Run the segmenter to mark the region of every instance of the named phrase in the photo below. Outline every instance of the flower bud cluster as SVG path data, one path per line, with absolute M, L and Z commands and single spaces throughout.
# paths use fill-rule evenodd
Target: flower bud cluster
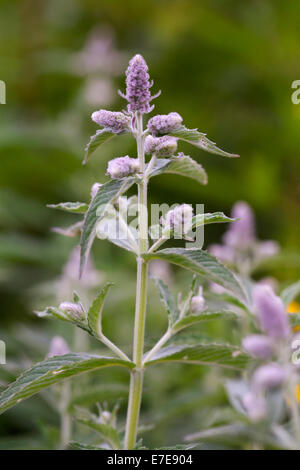
M 181 126 L 183 120 L 181 116 L 176 112 L 172 112 L 166 115 L 157 115 L 151 118 L 148 122 L 148 130 L 154 135 L 162 135 L 167 134 L 176 130 Z
M 138 171 L 138 160 L 130 157 L 129 156 L 125 156 L 123 157 L 119 157 L 112 160 L 108 163 L 107 173 L 110 177 L 114 179 L 118 178 L 122 178 L 133 174 Z
M 145 138 L 145 154 L 155 154 L 158 156 L 172 156 L 176 152 L 177 148 L 177 138 L 169 136 L 158 137 L 154 137 L 150 135 Z
M 104 110 L 100 110 L 92 113 L 91 117 L 93 121 L 99 125 L 109 129 L 114 133 L 118 134 L 124 131 L 129 128 L 130 122 L 130 117 L 121 112 L 115 112 Z

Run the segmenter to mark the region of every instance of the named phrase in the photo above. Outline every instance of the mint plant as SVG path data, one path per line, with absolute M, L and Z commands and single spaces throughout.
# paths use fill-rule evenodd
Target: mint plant
M 244 285 L 233 273 L 212 255 L 198 247 L 160 248 L 168 240 L 180 237 L 184 240 L 194 240 L 195 229 L 210 223 L 234 222 L 233 218 L 226 217 L 222 212 L 195 214 L 191 205 L 183 203 L 168 211 L 150 227 L 147 200 L 149 183 L 152 178 L 164 173 L 172 173 L 194 179 L 201 184 L 207 184 L 207 176 L 203 167 L 189 156 L 176 151 L 181 140 L 205 151 L 225 157 L 238 157 L 220 149 L 201 132 L 186 127 L 181 116 L 177 112 L 151 117 L 146 125 L 144 117 L 155 108 L 151 103 L 159 94 L 151 96 L 150 89 L 153 83 L 149 79 L 147 64 L 140 54 L 131 59 L 126 74 L 126 93 L 119 93 L 127 102 L 127 111 L 115 112 L 100 110 L 92 114 L 93 121 L 102 127 L 91 138 L 86 148 L 85 163 L 99 147 L 107 141 L 129 133 L 137 142 L 137 157 L 123 156 L 112 159 L 108 164 L 107 173 L 109 179 L 105 184 L 95 183 L 91 190 L 90 203 L 66 202 L 50 206 L 65 211 L 83 215 L 83 219 L 67 230 L 66 235 L 80 233 L 80 276 L 84 271 L 92 244 L 96 238 L 106 238 L 118 246 L 132 253 L 137 259 L 136 301 L 133 334 L 132 354 L 126 354 L 119 345 L 114 344 L 105 334 L 102 327 L 102 314 L 105 301 L 112 284 L 108 283 L 102 287 L 92 304 L 87 308 L 75 292 L 73 299 L 66 299 L 57 307 L 49 307 L 38 314 L 42 317 L 50 317 L 75 325 L 104 344 L 112 354 L 103 356 L 84 352 L 59 354 L 33 366 L 22 375 L 3 392 L 0 398 L 0 412 L 4 411 L 45 388 L 82 373 L 96 370 L 106 367 L 122 367 L 128 370 L 130 378 L 127 415 L 124 434 L 116 425 L 115 412 L 102 411 L 99 416 L 92 415 L 80 421 L 99 432 L 107 448 L 133 449 L 138 447 L 137 436 L 143 391 L 144 374 L 151 365 L 159 363 L 175 363 L 216 365 L 242 371 L 251 358 L 236 345 L 214 343 L 201 343 L 197 340 L 185 344 L 172 342 L 173 337 L 183 330 L 198 323 L 221 318 L 231 320 L 240 316 L 234 311 L 222 308 L 214 310 L 207 307 L 202 296 L 202 285 L 209 281 L 222 286 L 233 301 L 246 313 L 249 299 Z M 154 258 L 178 265 L 194 274 L 190 290 L 185 298 L 176 299 L 161 279 L 153 278 L 168 315 L 168 327 L 156 344 L 148 351 L 144 352 L 145 325 L 148 283 L 148 264 Z M 128 216 L 137 206 L 138 220 L 136 225 L 128 223 Z M 125 197 L 126 191 L 137 186 L 137 196 Z

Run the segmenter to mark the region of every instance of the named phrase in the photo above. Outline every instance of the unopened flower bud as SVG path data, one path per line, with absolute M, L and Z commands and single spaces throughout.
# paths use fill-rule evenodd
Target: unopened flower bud
M 255 394 L 256 393 L 249 392 L 244 396 L 242 401 L 245 409 L 250 419 L 255 422 L 262 420 L 265 416 L 267 411 L 267 407 L 265 399 L 259 395 Z
M 193 209 L 191 205 L 186 204 L 182 204 L 169 211 L 163 216 L 161 217 L 160 221 L 164 228 L 169 230 L 173 230 L 175 234 L 180 234 L 178 235 L 187 234 L 191 230 L 192 226 Z
M 256 369 L 252 378 L 252 382 L 253 390 L 257 392 L 260 392 L 279 387 L 282 385 L 286 378 L 286 373 L 282 366 L 276 363 L 269 363 L 271 364 L 264 365 Z
M 261 328 L 266 332 L 268 336 L 275 338 L 287 338 L 290 333 L 290 328 L 284 305 L 281 299 L 277 296 L 275 294 L 271 287 L 264 285 L 257 285 L 254 290 L 253 296 L 254 298 L 254 304 L 258 314 L 258 317 Z
M 148 123 L 148 128 L 150 132 L 154 135 L 160 135 L 167 134 L 178 129 L 182 123 L 182 117 L 176 112 L 172 112 L 166 115 L 157 115 L 151 118 Z
M 138 170 L 138 160 L 133 158 L 128 157 L 130 156 L 125 156 L 123 157 L 119 157 L 112 160 L 108 162 L 107 174 L 111 176 L 110 177 L 114 179 L 118 178 L 122 178 L 133 174 Z
M 80 320 L 78 321 L 85 319 L 85 313 L 83 308 L 81 304 L 79 303 L 64 302 L 59 305 L 59 310 L 60 310 L 68 316 L 75 320 Z
M 146 154 L 155 154 L 158 156 L 172 156 L 176 152 L 177 148 L 177 138 L 169 136 L 158 137 L 154 137 L 150 135 L 145 138 L 145 150 Z
M 107 411 L 103 411 L 100 416 L 99 422 L 102 424 L 110 424 L 111 419 L 112 417 L 111 413 Z
M 244 348 L 247 353 L 256 358 L 263 359 L 268 359 L 273 356 L 274 345 L 271 338 L 263 335 L 251 335 L 244 338 L 242 343 Z
M 199 288 L 198 295 L 192 297 L 191 304 L 191 312 L 193 312 L 194 313 L 203 311 L 205 304 L 205 300 L 203 296 L 203 289 L 201 285 Z
M 67 342 L 60 336 L 56 336 L 52 338 L 50 345 L 48 357 L 59 356 L 67 354 L 70 352 Z
M 90 194 L 92 199 L 95 197 L 99 189 L 102 185 L 103 184 L 98 183 L 94 183 L 91 188 Z
M 93 112 L 91 117 L 93 121 L 99 125 L 109 129 L 114 133 L 120 133 L 124 131 L 129 128 L 130 121 L 130 117 L 121 112 L 113 112 L 105 110 L 98 110 L 100 111 Z

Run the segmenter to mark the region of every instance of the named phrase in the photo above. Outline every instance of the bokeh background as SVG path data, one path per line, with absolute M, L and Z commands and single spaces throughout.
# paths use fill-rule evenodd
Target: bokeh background
M 204 203 L 207 211 L 222 210 L 227 214 L 236 200 L 245 200 L 254 208 L 259 238 L 277 240 L 282 248 L 279 256 L 264 268 L 264 273 L 275 275 L 282 283 L 299 279 L 300 272 L 299 209 L 300 185 L 299 180 L 300 106 L 291 103 L 292 82 L 300 77 L 299 46 L 300 37 L 299 24 L 300 4 L 292 0 L 255 1 L 241 2 L 230 0 L 126 0 L 26 0 L 22 1 L 0 0 L 0 79 L 5 81 L 7 89 L 6 104 L 0 106 L 0 338 L 7 342 L 7 366 L 0 366 L 1 387 L 32 363 L 45 357 L 52 335 L 62 334 L 74 350 L 84 346 L 97 351 L 98 345 L 81 338 L 71 329 L 36 317 L 33 312 L 60 300 L 63 294 L 69 296 L 74 285 L 80 291 L 73 268 L 63 275 L 68 285 L 63 293 L 59 280 L 72 249 L 79 241 L 51 232 L 51 227 L 72 225 L 77 217 L 47 209 L 45 204 L 63 201 L 88 201 L 91 184 L 104 181 L 107 162 L 110 158 L 128 154 L 135 157 L 135 148 L 129 137 L 123 137 L 106 144 L 85 167 L 81 165 L 85 144 L 97 128 L 90 118 L 91 111 L 101 108 L 116 110 L 124 108 L 125 103 L 117 94 L 118 88 L 124 89 L 124 71 L 131 56 L 136 53 L 143 54 L 148 63 L 155 91 L 162 89 L 161 97 L 155 101 L 156 113 L 180 112 L 187 127 L 197 127 L 222 148 L 241 155 L 241 159 L 225 159 L 182 144 L 180 149 L 201 162 L 208 172 L 209 183 L 206 187 L 172 174 L 153 179 L 150 190 L 152 202 L 169 202 Z M 208 419 L 210 402 L 217 393 L 218 404 L 226 402 L 219 375 L 201 368 L 177 366 L 171 370 L 154 368 L 148 375 L 143 412 L 146 423 L 151 423 L 163 409 L 158 428 L 144 435 L 148 445 L 158 445 L 161 438 L 168 443 L 175 443 L 185 432 L 196 430 Z M 134 299 L 135 261 L 131 255 L 105 241 L 97 241 L 93 249 L 93 259 L 101 283 L 111 279 L 116 285 L 110 295 L 104 319 L 106 332 L 130 352 Z M 0 420 L 1 448 L 55 448 L 58 419 L 47 394 L 41 394 L 4 415 Z M 149 310 L 147 343 L 151 344 L 165 326 L 166 319 L 156 293 L 152 290 Z M 104 371 L 98 380 L 102 384 L 113 383 L 121 402 L 120 421 L 124 418 L 127 377 L 126 373 Z M 176 292 L 189 283 L 189 276 L 174 269 L 165 273 Z M 205 246 L 219 240 L 225 227 L 211 225 L 205 232 Z M 214 337 L 224 335 L 224 326 L 217 326 L 213 330 Z M 207 374 L 208 394 L 203 393 L 203 374 Z M 93 294 L 86 290 L 83 294 L 88 298 Z

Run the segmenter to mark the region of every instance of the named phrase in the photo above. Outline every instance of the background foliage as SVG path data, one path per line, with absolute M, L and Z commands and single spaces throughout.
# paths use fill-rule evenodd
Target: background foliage
M 142 53 L 149 64 L 155 91 L 162 88 L 162 95 L 156 102 L 156 112 L 179 111 L 188 127 L 197 127 L 223 148 L 241 155 L 239 160 L 222 159 L 181 144 L 181 148 L 202 163 L 208 172 L 209 184 L 203 187 L 174 175 L 164 175 L 151 181 L 151 202 L 169 202 L 204 203 L 206 212 L 221 210 L 228 214 L 233 203 L 242 198 L 256 210 L 259 238 L 279 240 L 283 253 L 268 266 L 264 267 L 263 273 L 275 275 L 282 283 L 299 278 L 300 269 L 298 204 L 300 192 L 299 179 L 300 107 L 291 103 L 291 82 L 300 78 L 298 20 L 300 5 L 292 0 L 238 2 L 231 0 L 186 0 L 136 1 L 54 0 L 2 1 L 0 5 L 0 77 L 7 85 L 7 104 L 0 107 L 0 297 L 1 313 L 0 338 L 6 340 L 8 364 L 0 369 L 2 387 L 28 365 L 46 357 L 52 335 L 59 333 L 66 337 L 74 351 L 85 345 L 69 327 L 37 318 L 32 312 L 60 297 L 57 281 L 76 239 L 63 237 L 50 231 L 52 226 L 69 226 L 77 217 L 47 209 L 45 204 L 73 200 L 88 200 L 90 187 L 96 181 L 103 182 L 107 162 L 110 158 L 135 153 L 134 142 L 125 136 L 105 145 L 86 167 L 81 166 L 85 144 L 96 129 L 89 116 L 96 108 L 120 109 L 125 103 L 114 91 L 123 87 L 123 71 L 129 58 L 135 53 Z M 145 423 L 160 422 L 159 427 L 143 436 L 148 445 L 159 445 L 161 439 L 170 444 L 181 440 L 184 434 L 224 421 L 227 406 L 220 373 L 199 366 L 154 366 L 147 375 L 143 412 Z M 129 254 L 108 243 L 98 241 L 93 249 L 94 261 L 100 272 L 100 282 L 113 281 L 116 285 L 111 292 L 104 313 L 104 328 L 129 354 L 134 303 L 135 261 Z M 27 401 L 1 417 L 0 430 L 2 448 L 55 447 L 57 420 L 46 393 Z M 166 324 L 166 316 L 152 285 L 148 319 L 148 343 L 152 344 Z M 120 398 L 121 420 L 124 414 L 127 373 L 121 370 L 103 371 L 91 377 L 97 386 L 113 383 Z M 227 329 L 228 339 L 235 335 L 225 324 L 216 322 L 214 326 L 195 328 L 195 334 L 217 338 Z M 191 276 L 172 267 L 169 276 L 175 292 L 188 284 Z M 205 230 L 205 246 L 219 239 L 225 227 L 214 225 Z M 98 35 L 95 52 L 87 46 Z M 90 341 L 90 351 L 99 346 Z

